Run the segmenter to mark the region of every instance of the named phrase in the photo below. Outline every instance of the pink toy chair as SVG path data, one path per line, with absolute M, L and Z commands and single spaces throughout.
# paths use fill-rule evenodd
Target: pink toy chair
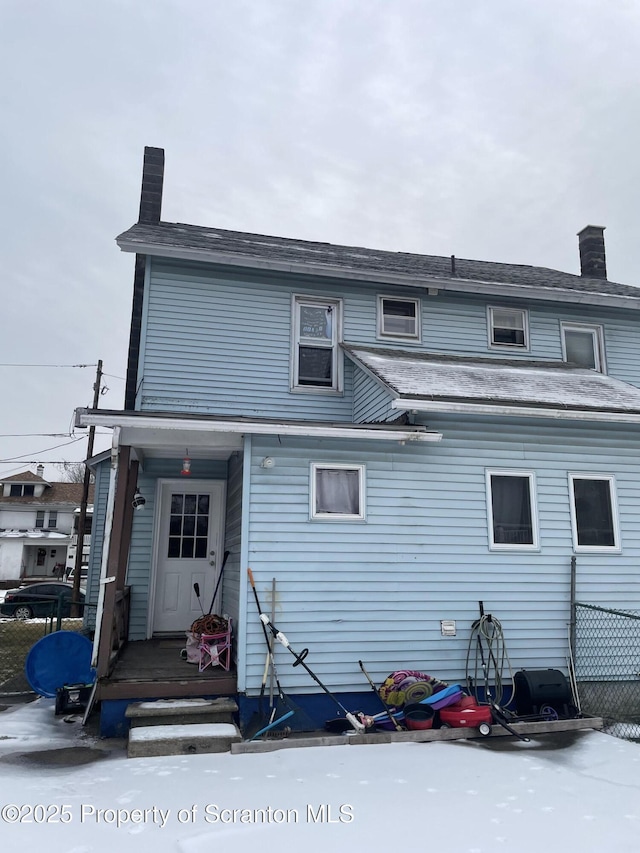
M 202 634 L 200 638 L 200 648 L 199 672 L 203 671 L 210 666 L 221 666 L 225 671 L 229 671 L 231 662 L 232 621 L 229 617 L 227 628 L 225 632 L 213 634 Z

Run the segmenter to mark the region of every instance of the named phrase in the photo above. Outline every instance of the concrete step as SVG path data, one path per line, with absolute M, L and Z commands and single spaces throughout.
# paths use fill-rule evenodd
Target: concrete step
M 232 744 L 241 742 L 241 735 L 236 725 L 232 723 L 190 723 L 186 724 L 139 726 L 130 729 L 128 747 L 128 758 L 174 755 L 229 752 Z
M 214 699 L 189 698 L 181 699 L 162 699 L 151 701 L 133 703 L 128 706 L 125 713 L 130 722 L 131 728 L 188 723 L 233 723 L 235 715 L 238 711 L 238 706 L 233 699 L 222 697 Z

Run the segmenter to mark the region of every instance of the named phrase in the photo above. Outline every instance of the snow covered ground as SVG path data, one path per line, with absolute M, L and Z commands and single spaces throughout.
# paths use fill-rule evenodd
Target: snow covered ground
M 491 853 L 502 850 L 521 853 L 636 852 L 640 849 L 640 746 L 596 732 L 543 736 L 527 745 L 508 737 L 474 741 L 287 749 L 263 754 L 235 755 L 228 754 L 126 759 L 123 749 L 86 736 L 77 722 L 69 724 L 53 715 L 53 700 L 42 700 L 0 713 L 0 833 L 2 851 L 41 850 L 50 853 L 95 853 L 142 851 L 205 853 L 227 849 L 236 853 L 289 850 L 297 844 L 307 853 L 438 851 L 442 853 Z M 98 749 L 101 760 L 78 765 L 65 763 L 68 748 L 76 758 L 92 757 Z

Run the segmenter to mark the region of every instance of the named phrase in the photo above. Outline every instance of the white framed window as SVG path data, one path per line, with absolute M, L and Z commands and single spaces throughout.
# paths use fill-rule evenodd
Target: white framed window
M 582 367 L 594 370 L 602 373 L 606 372 L 604 356 L 604 338 L 602 326 L 598 325 L 563 323 L 561 325 L 563 359 L 567 362 L 572 362 Z
M 616 495 L 615 480 L 613 475 L 570 473 L 569 477 L 572 530 L 574 551 L 580 552 L 621 551 L 620 541 L 619 518 Z
M 49 515 L 48 524 L 49 529 L 57 529 L 57 519 L 58 511 L 49 511 Z
M 339 344 L 342 332 L 342 300 L 325 300 L 299 296 L 293 296 L 293 303 L 291 384 L 292 390 L 340 392 L 342 388 L 342 371 L 339 356 Z
M 529 344 L 528 314 L 527 310 L 507 307 L 488 306 L 489 347 L 528 349 Z
M 490 548 L 496 550 L 529 549 L 538 549 L 539 545 L 536 502 L 535 473 L 528 471 L 514 471 L 510 469 L 489 469 L 486 474 L 489 538 Z
M 324 463 L 311 463 L 310 501 L 310 519 L 341 520 L 365 520 L 365 466 L 360 464 Z
M 36 515 L 36 519 L 35 528 L 45 528 L 45 511 L 37 511 Z
M 401 298 L 379 295 L 377 310 L 377 334 L 379 338 L 389 338 L 419 341 L 421 337 L 420 322 L 420 300 L 416 298 Z

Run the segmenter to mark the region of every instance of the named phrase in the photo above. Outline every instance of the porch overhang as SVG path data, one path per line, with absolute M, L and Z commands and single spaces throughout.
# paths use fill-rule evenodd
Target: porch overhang
M 207 444 L 216 444 L 216 436 L 227 435 L 223 442 L 217 441 L 220 447 L 240 447 L 242 435 L 276 435 L 404 442 L 436 442 L 441 440 L 442 434 L 420 426 L 309 422 L 237 417 L 231 418 L 203 415 L 95 410 L 83 408 L 75 411 L 75 426 L 79 428 L 94 426 L 120 428 L 120 444 L 148 446 L 167 444 L 167 438 L 174 436 L 176 445 L 185 446 L 186 433 L 195 436 L 196 445 L 189 437 L 190 446 L 202 445 L 205 435 Z
M 342 345 L 349 357 L 363 370 L 388 391 L 391 408 L 402 411 L 507 417 L 547 418 L 567 420 L 633 424 L 640 423 L 640 388 L 597 372 L 564 362 L 469 357 L 368 348 Z

